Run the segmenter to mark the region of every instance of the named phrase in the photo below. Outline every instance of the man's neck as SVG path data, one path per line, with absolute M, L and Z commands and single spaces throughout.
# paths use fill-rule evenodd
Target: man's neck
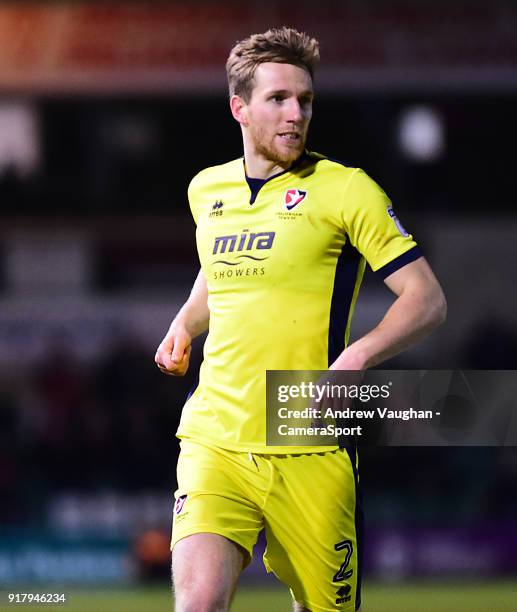
M 282 165 L 280 163 L 271 161 L 261 157 L 251 156 L 251 159 L 245 154 L 244 160 L 246 175 L 250 178 L 267 179 L 286 170 L 291 165 L 291 161 Z
M 246 137 L 243 138 L 244 158 L 246 175 L 250 178 L 264 179 L 268 179 L 273 176 L 282 172 L 291 166 L 293 162 L 286 162 L 284 163 L 268 159 L 256 150 L 253 143 L 248 142 Z

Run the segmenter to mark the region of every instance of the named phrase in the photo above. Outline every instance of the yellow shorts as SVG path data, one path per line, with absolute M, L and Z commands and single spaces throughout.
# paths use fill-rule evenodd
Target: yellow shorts
M 362 514 L 357 495 L 358 480 L 355 454 L 343 449 L 322 453 L 295 455 L 266 455 L 235 452 L 183 439 L 178 464 L 178 489 L 175 494 L 174 516 L 171 548 L 181 539 L 192 534 L 205 532 L 219 534 L 237 543 L 251 555 L 259 533 L 264 527 L 267 541 L 264 563 L 268 572 L 274 572 L 290 589 L 294 599 L 315 612 L 358 609 L 360 603 L 362 524 Z

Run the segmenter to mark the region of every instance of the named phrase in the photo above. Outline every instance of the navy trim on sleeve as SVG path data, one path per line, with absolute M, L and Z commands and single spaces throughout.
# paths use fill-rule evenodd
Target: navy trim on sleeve
M 417 245 L 409 250 L 376 271 L 375 274 L 379 275 L 383 279 L 395 272 L 404 266 L 410 263 L 424 255 L 421 250 Z

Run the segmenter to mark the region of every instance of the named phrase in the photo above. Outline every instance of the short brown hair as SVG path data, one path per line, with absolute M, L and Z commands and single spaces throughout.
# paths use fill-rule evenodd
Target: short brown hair
M 240 95 L 247 103 L 251 97 L 255 70 L 260 63 L 272 62 L 292 64 L 306 69 L 313 79 L 315 68 L 319 60 L 319 44 L 317 40 L 295 30 L 296 29 L 285 27 L 271 29 L 261 34 L 254 34 L 245 39 L 240 41 L 233 47 L 227 60 L 226 67 L 230 97 L 234 95 Z

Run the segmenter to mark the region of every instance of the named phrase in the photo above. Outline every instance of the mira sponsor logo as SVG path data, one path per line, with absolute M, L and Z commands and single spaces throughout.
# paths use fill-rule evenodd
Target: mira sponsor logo
M 232 234 L 215 237 L 213 251 L 214 258 L 211 264 L 223 266 L 214 270 L 214 280 L 242 277 L 250 277 L 265 276 L 266 268 L 262 266 L 258 267 L 259 263 L 266 261 L 270 254 L 265 252 L 272 248 L 276 233 L 272 231 L 258 232 L 251 232 L 246 228 L 239 234 Z
M 249 230 L 243 230 L 241 234 L 233 234 L 215 237 L 213 251 L 213 255 L 220 254 L 257 250 L 268 250 L 272 248 L 275 236 L 275 232 L 249 232 Z

